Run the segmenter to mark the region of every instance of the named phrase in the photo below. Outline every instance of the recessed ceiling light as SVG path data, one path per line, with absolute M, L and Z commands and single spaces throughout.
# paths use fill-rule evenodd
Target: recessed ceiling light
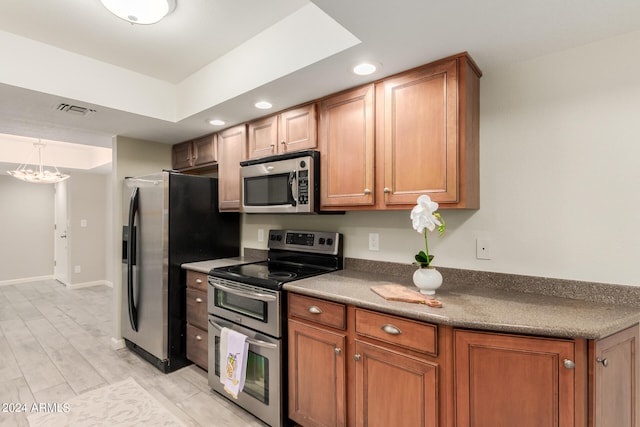
M 218 119 L 211 119 L 213 120 L 209 120 L 208 123 L 215 126 L 220 126 L 225 125 L 225 121 Z
M 256 103 L 255 102 L 255 107 L 259 109 L 268 109 L 272 108 L 272 104 L 266 101 L 260 101 Z
M 353 67 L 353 72 L 358 75 L 369 75 L 373 73 L 377 70 L 377 65 L 373 63 L 369 62 L 363 62 Z

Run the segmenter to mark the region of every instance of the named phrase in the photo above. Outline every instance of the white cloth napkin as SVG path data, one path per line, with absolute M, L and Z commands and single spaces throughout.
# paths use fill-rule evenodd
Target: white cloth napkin
M 246 342 L 247 336 L 228 328 L 224 327 L 221 332 L 220 345 L 220 381 L 224 386 L 225 391 L 236 399 L 244 387 L 246 376 L 246 369 L 249 344 Z

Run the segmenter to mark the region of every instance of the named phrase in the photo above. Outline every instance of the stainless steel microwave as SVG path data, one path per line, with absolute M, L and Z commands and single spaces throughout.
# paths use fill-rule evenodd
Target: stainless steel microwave
M 319 209 L 319 167 L 320 155 L 318 151 L 309 150 L 241 162 L 241 211 L 248 213 L 316 213 Z

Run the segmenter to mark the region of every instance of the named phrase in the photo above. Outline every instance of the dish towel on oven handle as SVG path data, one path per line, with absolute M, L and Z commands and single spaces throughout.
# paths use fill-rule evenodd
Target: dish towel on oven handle
M 229 328 L 223 327 L 221 332 L 220 345 L 220 381 L 224 386 L 225 391 L 233 397 L 237 399 L 245 384 L 248 349 L 247 336 Z

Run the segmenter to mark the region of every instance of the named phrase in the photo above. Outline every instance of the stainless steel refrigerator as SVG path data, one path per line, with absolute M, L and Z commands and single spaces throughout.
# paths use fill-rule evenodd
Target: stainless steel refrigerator
M 123 204 L 123 251 L 122 335 L 128 348 L 132 349 L 165 373 L 173 371 L 190 363 L 186 358 L 186 291 L 182 263 L 238 256 L 240 243 L 239 213 L 219 213 L 218 208 L 218 184 L 217 179 L 165 171 L 156 174 L 124 179 Z

